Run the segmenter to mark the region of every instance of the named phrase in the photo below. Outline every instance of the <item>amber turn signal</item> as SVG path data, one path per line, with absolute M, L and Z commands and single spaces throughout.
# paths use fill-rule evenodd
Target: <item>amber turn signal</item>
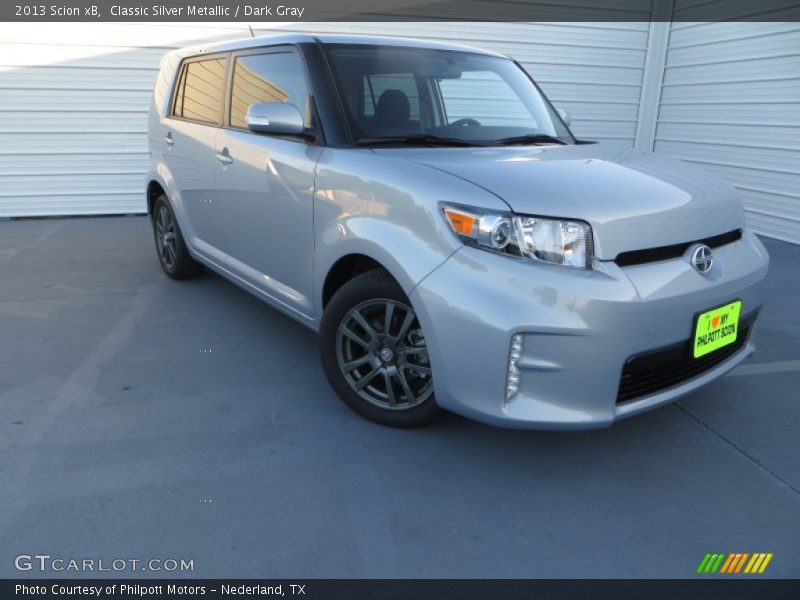
M 445 208 L 444 212 L 450 223 L 454 231 L 459 234 L 471 236 L 474 232 L 474 227 L 476 220 L 475 216 L 465 213 L 456 211 L 450 208 Z

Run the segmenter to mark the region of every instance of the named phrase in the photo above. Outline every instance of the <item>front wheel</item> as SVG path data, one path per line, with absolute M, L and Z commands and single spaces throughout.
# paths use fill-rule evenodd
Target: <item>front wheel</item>
M 432 372 L 425 338 L 417 316 L 410 302 L 396 282 L 383 270 L 374 270 L 355 277 L 336 292 L 324 312 L 320 329 L 320 345 L 322 362 L 327 378 L 341 399 L 357 413 L 377 423 L 397 427 L 412 427 L 427 424 L 439 414 L 440 410 L 434 398 Z

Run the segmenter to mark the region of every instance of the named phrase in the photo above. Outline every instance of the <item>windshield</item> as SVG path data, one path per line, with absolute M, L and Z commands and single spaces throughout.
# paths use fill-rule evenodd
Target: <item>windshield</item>
M 513 61 L 503 58 L 464 52 L 424 48 L 328 44 L 328 52 L 354 142 L 364 144 L 398 137 L 397 143 L 424 143 L 438 139 L 486 145 L 509 143 L 574 143 L 574 138 L 537 87 Z

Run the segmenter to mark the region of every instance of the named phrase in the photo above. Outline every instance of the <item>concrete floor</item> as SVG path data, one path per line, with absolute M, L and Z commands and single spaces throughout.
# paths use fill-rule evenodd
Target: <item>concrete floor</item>
M 774 552 L 766 577 L 800 577 L 800 311 L 799 247 L 767 240 L 773 260 L 756 356 L 706 390 L 680 402 L 600 431 L 575 433 L 506 431 L 449 416 L 429 429 L 396 432 L 359 419 L 336 399 L 320 371 L 315 335 L 211 273 L 189 282 L 172 282 L 160 272 L 145 217 L 1 222 L 0 232 L 0 577 L 20 576 L 13 565 L 15 555 L 43 553 L 67 559 L 169 558 L 194 560 L 193 577 L 688 577 L 706 552 Z

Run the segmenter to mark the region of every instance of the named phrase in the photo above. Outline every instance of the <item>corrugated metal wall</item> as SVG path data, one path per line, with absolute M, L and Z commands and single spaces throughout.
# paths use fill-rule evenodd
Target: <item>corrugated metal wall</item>
M 750 224 L 756 232 L 800 244 L 800 23 L 757 23 L 674 23 L 670 30 L 657 124 L 654 149 L 694 163 L 725 178 L 741 191 Z
M 452 41 L 491 49 L 514 56 L 530 71 L 556 105 L 572 112 L 574 132 L 580 137 L 625 146 L 636 145 L 690 160 L 733 181 L 742 191 L 751 224 L 761 233 L 800 243 L 800 63 L 800 26 L 795 23 L 673 23 L 666 43 L 664 77 L 644 77 L 650 24 L 646 22 L 596 23 L 310 23 L 254 26 L 257 36 L 279 30 L 384 34 Z M 147 153 L 145 134 L 147 107 L 159 60 L 166 50 L 203 41 L 250 35 L 247 24 L 40 24 L 0 24 L 0 216 L 132 213 L 144 210 L 143 183 Z M 642 144 L 636 124 L 657 113 L 655 135 Z M 676 13 L 697 0 L 676 0 Z M 643 77 L 653 89 L 643 97 Z M 639 109 L 642 97 L 655 98 L 645 103 L 640 116 Z
M 47 24 L 0 24 L 0 216 L 15 216 L 128 213 L 144 211 L 143 182 L 147 153 L 145 131 L 149 99 L 161 55 L 169 49 L 208 40 L 247 36 L 251 33 L 245 23 L 208 26 L 140 24 Z M 512 54 L 530 70 L 554 102 L 572 112 L 577 135 L 630 146 L 635 129 L 648 27 L 647 23 L 547 24 L 501 23 L 307 23 L 279 28 L 321 32 L 348 32 L 407 36 L 460 42 Z M 255 28 L 257 36 L 276 30 Z
M 249 35 L 246 26 L 239 25 L 235 28 L 132 24 L 70 24 L 44 23 L 31 25 L 5 23 L 0 26 L 0 216 L 142 213 L 145 208 L 143 189 L 147 157 L 146 126 L 150 97 L 161 56 L 169 49 L 206 38 Z

